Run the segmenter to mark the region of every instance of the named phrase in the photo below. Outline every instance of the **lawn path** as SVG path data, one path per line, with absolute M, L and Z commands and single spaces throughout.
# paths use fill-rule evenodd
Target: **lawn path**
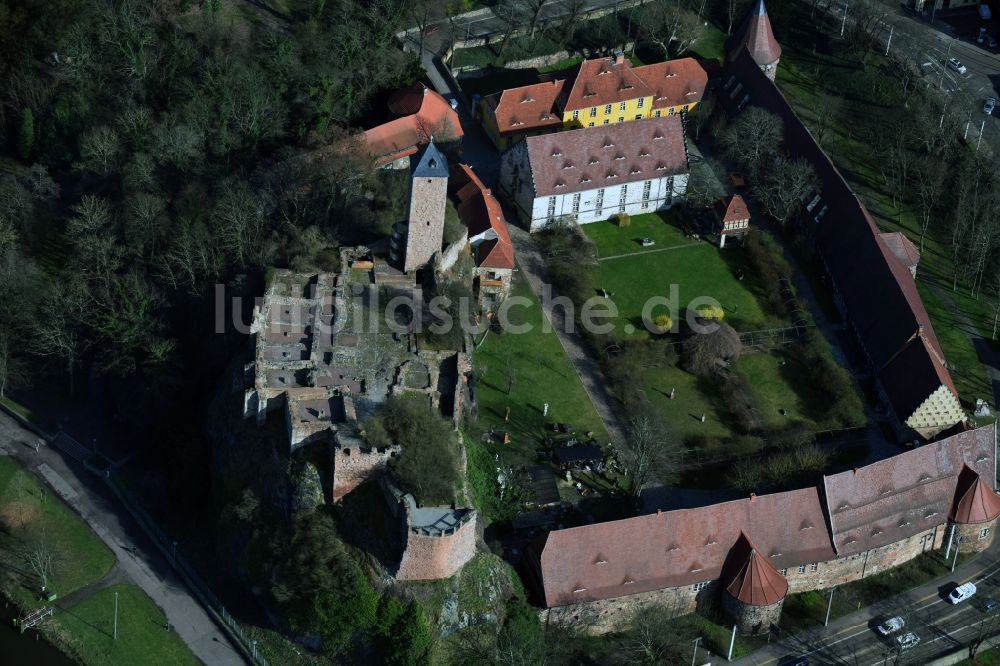
M 697 242 L 677 246 L 647 250 L 633 252 L 605 257 L 599 257 L 597 260 L 598 262 L 629 257 L 656 253 L 685 248 L 696 247 L 703 245 L 705 243 Z
M 584 341 L 575 329 L 571 332 L 567 330 L 565 311 L 562 307 L 556 310 L 542 301 L 542 285 L 546 283 L 544 262 L 529 234 L 521 228 L 509 225 L 509 229 L 514 245 L 517 262 L 532 289 L 538 298 L 545 316 L 553 328 L 566 354 L 578 376 L 589 398 L 612 440 L 619 443 L 625 441 L 625 432 L 617 416 L 620 409 L 607 391 L 602 373 L 596 363 L 587 353 Z

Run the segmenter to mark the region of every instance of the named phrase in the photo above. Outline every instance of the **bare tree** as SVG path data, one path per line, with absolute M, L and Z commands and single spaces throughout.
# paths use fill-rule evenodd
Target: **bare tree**
M 107 126 L 100 126 L 87 132 L 81 140 L 80 150 L 82 159 L 81 166 L 86 169 L 105 176 L 111 173 L 117 165 L 117 160 L 121 150 L 120 140 L 117 131 Z
M 727 35 L 733 35 L 733 27 L 739 17 L 743 16 L 751 0 L 724 0 L 726 13 L 727 25 Z
M 650 664 L 659 664 L 668 663 L 673 641 L 676 636 L 671 615 L 667 609 L 652 605 L 646 605 L 636 610 L 630 619 L 627 629 L 619 635 L 618 642 L 629 663 Z
M 924 252 L 924 242 L 935 208 L 940 204 L 940 198 L 944 191 L 946 170 L 941 168 L 940 162 L 927 156 L 920 162 L 914 172 L 915 190 L 921 215 L 920 219 L 921 229 L 919 244 L 920 251 Z
M 655 0 L 654 2 L 644 5 L 639 16 L 639 38 L 659 50 L 664 58 L 681 55 L 688 51 L 701 36 L 702 26 L 698 17 L 675 0 Z
M 82 283 L 71 281 L 59 286 L 57 282 L 51 291 L 47 292 L 40 305 L 38 316 L 33 320 L 29 346 L 30 351 L 41 356 L 54 357 L 63 361 L 69 377 L 70 391 L 74 391 L 74 370 L 84 346 L 81 328 L 85 313 L 89 306 L 89 298 Z
M 769 169 L 760 179 L 759 183 L 752 190 L 754 196 L 770 215 L 783 225 L 797 215 L 809 196 L 817 190 L 818 179 L 814 169 L 805 158 L 791 159 L 784 156 L 778 156 L 773 160 Z
M 695 374 L 702 375 L 711 375 L 738 361 L 742 351 L 742 344 L 738 334 L 728 323 L 720 322 L 717 329 L 713 332 L 693 335 L 684 341 L 681 347 L 681 360 L 684 368 Z
M 42 592 L 47 591 L 49 580 L 53 573 L 58 557 L 57 553 L 51 541 L 42 529 L 28 536 L 23 545 L 22 557 L 26 565 L 37 576 Z
M 742 168 L 755 175 L 764 164 L 767 158 L 777 153 L 783 137 L 783 124 L 780 117 L 759 107 L 751 106 L 742 111 L 736 119 L 721 133 L 720 142 L 728 156 Z
M 629 491 L 634 496 L 639 496 L 644 485 L 655 479 L 663 483 L 670 483 L 677 475 L 677 466 L 683 453 L 675 438 L 671 437 L 666 426 L 656 414 L 648 409 L 641 409 L 628 419 L 626 426 L 626 439 L 619 448 L 620 457 L 626 475 L 630 482 Z

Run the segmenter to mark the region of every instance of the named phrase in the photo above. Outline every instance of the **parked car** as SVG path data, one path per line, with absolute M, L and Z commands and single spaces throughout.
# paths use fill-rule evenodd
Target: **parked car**
M 976 593 L 976 587 L 973 583 L 969 582 L 956 587 L 948 596 L 948 600 L 953 604 L 957 604 L 970 598 Z
M 985 42 L 987 35 L 987 27 L 980 27 L 978 35 L 975 41 L 979 44 L 983 44 Z
M 982 20 L 989 20 L 991 17 L 991 12 L 990 7 L 986 4 L 980 4 L 978 7 L 978 11 L 979 15 Z
M 996 39 L 991 35 L 987 35 L 986 40 L 988 48 L 993 49 L 997 48 L 998 44 Z
M 994 611 L 998 608 L 1000 608 L 1000 601 L 990 598 L 989 598 L 984 601 L 983 608 L 985 612 L 990 613 Z
M 950 58 L 947 62 L 948 68 L 953 70 L 961 74 L 966 75 L 967 69 L 958 59 L 954 58 Z
M 919 636 L 912 632 L 899 636 L 895 639 L 898 646 L 903 650 L 911 648 L 917 645 L 920 641 Z
M 886 636 L 890 635 L 902 629 L 905 625 L 905 621 L 901 617 L 897 616 L 888 619 L 878 626 L 877 630 L 881 635 Z
M 983 108 L 983 112 L 987 115 L 992 115 L 996 104 L 996 99 L 992 97 L 987 97 L 984 104 Z

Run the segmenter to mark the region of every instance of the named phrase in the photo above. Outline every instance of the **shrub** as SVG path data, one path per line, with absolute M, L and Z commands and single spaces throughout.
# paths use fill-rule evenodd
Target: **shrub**
M 412 493 L 420 504 L 443 505 L 452 503 L 455 498 L 455 490 L 461 481 L 458 450 L 454 432 L 448 422 L 430 409 L 425 398 L 417 396 L 393 396 L 377 408 L 375 415 L 364 424 L 365 440 L 369 446 L 384 447 L 392 443 L 401 447 L 401 453 L 390 462 L 390 471 L 404 489 Z
M 722 321 L 725 316 L 725 312 L 721 306 L 703 305 L 696 308 L 695 313 L 701 319 L 711 321 Z
M 654 319 L 654 323 L 657 328 L 663 331 L 667 331 L 671 329 L 673 325 L 673 320 L 669 315 L 665 314 L 661 314 Z
M 742 345 L 738 334 L 729 324 L 719 324 L 718 330 L 709 333 L 692 335 L 682 343 L 682 364 L 685 369 L 697 375 L 706 376 L 717 372 L 728 364 L 734 363 L 738 360 L 742 350 Z
M 630 226 L 631 219 L 629 214 L 623 212 L 614 214 L 611 218 L 611 221 L 620 228 L 626 228 Z

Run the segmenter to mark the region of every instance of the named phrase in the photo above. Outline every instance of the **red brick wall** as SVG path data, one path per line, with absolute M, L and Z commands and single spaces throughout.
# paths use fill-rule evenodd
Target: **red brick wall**
M 334 504 L 366 480 L 376 471 L 384 468 L 397 449 L 392 448 L 380 453 L 374 450 L 363 450 L 358 448 L 331 446 L 332 483 L 331 498 Z
M 416 533 L 412 530 L 407 530 L 406 542 L 396 577 L 397 580 L 426 580 L 446 578 L 454 574 L 475 555 L 477 536 L 477 514 L 472 513 L 470 518 L 464 522 L 451 534 L 436 536 Z

